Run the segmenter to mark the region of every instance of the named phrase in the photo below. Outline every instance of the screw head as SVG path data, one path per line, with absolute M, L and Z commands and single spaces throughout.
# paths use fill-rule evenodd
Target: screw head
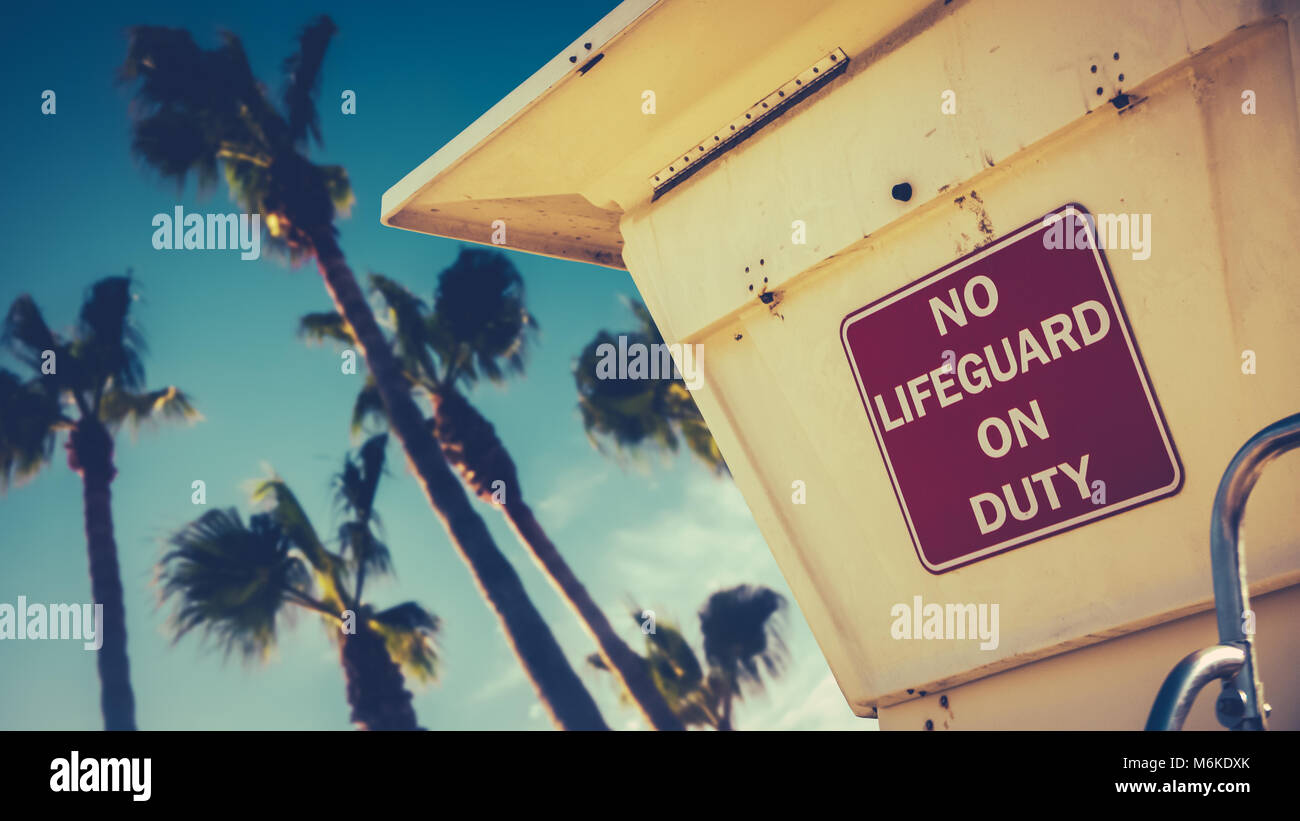
M 1221 723 L 1232 725 L 1244 715 L 1246 706 L 1246 694 L 1236 688 L 1223 691 L 1216 703 L 1216 711 Z

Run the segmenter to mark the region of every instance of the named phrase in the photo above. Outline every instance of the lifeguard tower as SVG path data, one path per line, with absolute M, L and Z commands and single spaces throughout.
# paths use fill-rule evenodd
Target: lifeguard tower
M 1300 727 L 1300 454 L 1263 464 L 1300 442 L 1300 98 L 1300 2 L 1101 1 L 1083 4 L 998 0 L 627 0 L 383 195 L 382 222 L 393 227 L 485 244 L 504 226 L 506 248 L 628 270 L 667 342 L 704 344 L 708 357 L 697 401 L 852 710 L 887 729 Z

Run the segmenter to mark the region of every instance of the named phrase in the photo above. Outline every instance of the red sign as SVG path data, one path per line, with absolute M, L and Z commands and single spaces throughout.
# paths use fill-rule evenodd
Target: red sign
M 1092 217 L 1079 206 L 1067 206 L 845 317 L 840 332 L 871 425 L 921 562 L 933 573 L 941 573 L 1178 492 L 1182 481 L 1181 466 L 1141 361 L 1107 267 L 1096 245 Z

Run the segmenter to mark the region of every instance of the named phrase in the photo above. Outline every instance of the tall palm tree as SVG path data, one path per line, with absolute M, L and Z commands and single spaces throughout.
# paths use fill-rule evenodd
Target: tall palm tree
M 620 455 L 640 449 L 675 452 L 683 439 L 690 452 L 717 474 L 726 475 L 728 471 L 719 449 L 681 377 L 654 379 L 600 379 L 597 368 L 603 345 L 619 348 L 617 336 L 602 330 L 584 348 L 573 368 L 583 425 L 593 446 L 604 453 L 604 443 L 612 443 Z M 636 328 L 623 334 L 628 347 L 634 344 L 663 344 L 663 340 L 644 304 L 628 299 L 628 305 L 637 322 Z
M 713 593 L 699 613 L 707 670 L 678 628 L 662 619 L 646 637 L 646 654 L 641 661 L 673 710 L 686 726 L 705 726 L 720 730 L 734 730 L 733 703 L 764 688 L 766 679 L 780 675 L 787 652 L 781 633 L 779 617 L 785 606 L 784 597 L 767 587 L 742 585 Z M 608 665 L 597 655 L 588 656 L 589 666 L 608 672 Z M 640 608 L 635 608 L 631 616 L 640 624 Z
M 132 279 L 127 276 L 102 278 L 90 287 L 71 337 L 65 338 L 51 331 L 31 295 L 21 295 L 10 305 L 0 336 L 4 344 L 34 375 L 26 381 L 11 371 L 0 369 L 0 490 L 29 478 L 52 460 L 56 438 L 65 431 L 68 464 L 83 481 L 83 507 L 93 602 L 103 605 L 97 663 L 101 686 L 101 707 L 107 731 L 136 729 L 134 698 L 130 681 L 123 593 L 112 518 L 110 485 L 115 476 L 114 435 L 126 423 L 134 428 L 150 418 L 194 419 L 198 416 L 186 395 L 173 387 L 152 391 L 144 390 L 143 339 L 129 321 Z
M 368 439 L 355 459 L 345 457 L 343 471 L 336 476 L 339 503 L 352 517 L 338 528 L 338 552 L 328 550 L 287 484 L 279 477 L 264 481 L 256 488 L 253 499 L 269 503 L 270 511 L 253 515 L 246 526 L 235 509 L 210 511 L 175 533 L 169 540 L 173 549 L 162 557 L 157 570 L 163 601 L 175 597 L 176 605 L 170 624 L 175 641 L 196 628 L 247 659 L 266 660 L 277 642 L 278 626 L 294 606 L 317 613 L 329 627 L 329 636 L 338 641 L 352 721 L 364 730 L 419 730 L 410 692 L 405 689 L 402 669 L 421 681 L 436 678 L 438 618 L 413 601 L 377 612 L 362 596 L 367 575 L 391 572 L 390 554 L 375 532 L 374 498 L 383 468 L 387 435 Z
M 150 167 L 181 184 L 193 175 L 201 189 L 211 187 L 222 169 L 231 196 L 247 212 L 261 214 L 271 234 L 271 247 L 285 250 L 292 261 L 313 257 L 337 312 L 345 318 L 369 366 L 376 392 L 425 494 L 500 621 L 508 639 L 555 723 L 565 729 L 608 729 L 595 704 L 538 611 L 529 600 L 517 573 L 494 543 L 484 523 L 425 430 L 421 412 L 409 392 L 400 368 L 337 242 L 333 218 L 353 201 L 346 173 L 340 166 L 315 164 L 306 157 L 311 141 L 322 142 L 315 102 L 325 53 L 336 29 L 329 17 L 321 17 L 303 29 L 296 52 L 284 62 L 288 77 L 282 114 L 252 73 L 240 39 L 228 31 L 217 49 L 203 50 L 185 30 L 151 26 L 132 27 L 121 79 L 136 86 L 132 149 Z
M 425 303 L 400 284 L 382 275 L 371 275 L 371 285 L 388 306 L 396 350 L 407 380 L 427 397 L 434 411 L 429 427 L 445 456 L 476 496 L 499 507 L 521 541 L 596 642 L 602 657 L 624 684 L 652 728 L 659 730 L 685 729 L 648 676 L 636 653 L 623 641 L 549 537 L 526 502 L 513 459 L 492 426 L 467 399 L 461 389 L 472 387 L 482 378 L 497 383 L 524 370 L 528 345 L 538 325 L 526 308 L 522 276 L 502 252 L 463 247 L 454 263 L 440 273 L 430 312 Z M 304 315 L 299 331 L 310 338 L 349 339 L 347 329 L 336 313 Z M 373 387 L 368 387 L 357 400 L 354 427 L 374 409 Z

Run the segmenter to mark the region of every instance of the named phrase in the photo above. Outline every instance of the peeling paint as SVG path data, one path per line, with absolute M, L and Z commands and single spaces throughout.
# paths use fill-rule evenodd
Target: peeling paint
M 986 211 L 983 201 L 973 188 L 968 195 L 960 196 L 954 199 L 954 204 L 972 214 L 976 219 L 976 228 L 983 237 L 975 245 L 976 249 L 987 245 L 996 238 L 996 233 Z

